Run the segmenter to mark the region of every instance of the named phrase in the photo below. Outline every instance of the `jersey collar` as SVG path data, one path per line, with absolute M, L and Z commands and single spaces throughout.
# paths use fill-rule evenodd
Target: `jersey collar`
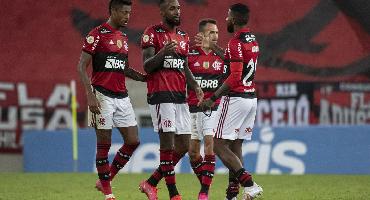
M 177 31 L 177 27 L 174 27 L 176 28 L 172 31 L 162 22 L 159 23 L 161 24 L 159 24 L 161 28 L 163 28 L 166 32 L 176 32 Z
M 118 31 L 115 29 L 106 22 L 103 24 L 104 29 L 105 28 L 106 28 L 112 32 Z
M 199 51 L 201 55 L 213 55 L 214 52 L 212 50 L 207 54 L 200 46 L 196 46 L 197 50 Z

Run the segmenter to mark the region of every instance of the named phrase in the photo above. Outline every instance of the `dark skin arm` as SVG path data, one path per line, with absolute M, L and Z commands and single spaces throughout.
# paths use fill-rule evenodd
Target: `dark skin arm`
M 135 70 L 130 67 L 125 67 L 124 71 L 125 75 L 126 76 L 132 79 L 137 81 L 146 82 L 146 75 L 143 74 Z
M 175 53 L 175 51 L 177 47 L 177 42 L 173 41 L 172 41 L 168 43 L 156 54 L 155 53 L 155 48 L 153 47 L 149 47 L 144 49 L 143 52 L 143 56 L 144 68 L 145 72 L 149 74 L 155 71 L 161 67 L 162 67 L 163 62 L 165 55 L 169 55 L 171 53 Z
M 100 114 L 100 105 L 97 99 L 93 93 L 91 89 L 91 83 L 87 73 L 87 69 L 91 62 L 92 58 L 93 57 L 89 54 L 85 52 L 82 52 L 80 58 L 78 65 L 77 69 L 78 67 L 79 76 L 82 82 L 85 89 L 88 105 L 91 112 L 96 114 Z
M 185 64 L 184 68 L 186 79 L 187 85 L 192 89 L 195 91 L 197 98 L 199 102 L 198 105 L 203 101 L 204 94 L 202 90 L 196 81 L 193 75 L 188 66 L 188 61 L 187 58 Z
M 228 94 L 230 90 L 230 87 L 226 84 L 224 83 L 213 95 L 211 98 L 207 99 L 200 103 L 199 107 L 204 111 L 209 110 L 214 106 L 215 101 L 219 98 Z

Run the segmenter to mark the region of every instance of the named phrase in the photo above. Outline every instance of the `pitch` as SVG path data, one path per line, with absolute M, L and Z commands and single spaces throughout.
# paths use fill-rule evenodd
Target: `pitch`
M 316 199 L 357 200 L 362 200 L 369 199 L 370 195 L 370 176 L 329 175 L 255 175 L 255 181 L 263 187 L 264 193 L 262 197 L 257 199 L 266 200 L 312 200 Z M 36 199 L 39 200 L 64 200 L 68 199 L 89 200 L 104 200 L 103 195 L 94 189 L 94 185 L 97 175 L 92 173 L 0 173 L 1 180 L 0 189 L 0 200 L 7 200 L 11 199 L 24 200 Z M 118 200 L 146 200 L 145 195 L 139 192 L 138 185 L 140 181 L 147 178 L 150 174 L 119 174 L 112 183 L 114 194 Z M 176 178 L 179 190 L 185 200 L 191 200 L 196 199 L 200 186 L 195 176 L 191 174 L 178 174 Z M 224 198 L 227 180 L 227 175 L 216 175 L 210 191 L 210 198 L 213 200 L 223 200 Z M 159 200 L 164 200 L 169 199 L 166 187 L 163 180 L 159 185 Z

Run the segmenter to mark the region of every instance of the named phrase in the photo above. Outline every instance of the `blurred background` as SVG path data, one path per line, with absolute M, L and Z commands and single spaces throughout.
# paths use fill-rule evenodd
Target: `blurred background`
M 218 20 L 220 45 L 225 46 L 231 35 L 227 33 L 225 21 L 229 5 L 238 2 L 247 3 L 251 10 L 249 26 L 255 34 L 260 45 L 261 55 L 258 61 L 256 80 L 259 101 L 253 140 L 245 145 L 243 149 L 248 170 L 261 174 L 296 174 L 319 173 L 352 174 L 370 174 L 370 1 L 364 0 L 347 1 L 339 0 L 298 0 L 240 1 L 180 0 L 182 21 L 182 27 L 192 37 L 196 34 L 198 21 L 203 18 L 214 18 Z M 77 66 L 84 37 L 93 28 L 106 21 L 108 14 L 108 1 L 94 0 L 52 1 L 13 0 L 1 1 L 0 36 L 1 40 L 0 57 L 1 62 L 0 69 L 0 171 L 51 172 L 79 171 L 94 172 L 95 136 L 93 129 L 87 128 L 87 109 L 85 95 L 77 73 Z M 140 128 L 141 145 L 124 172 L 148 172 L 153 170 L 159 161 L 157 136 L 151 128 L 152 124 L 146 100 L 146 85 L 128 79 L 127 85 Z M 128 27 L 124 31 L 129 37 L 129 58 L 131 66 L 143 72 L 141 52 L 139 45 L 141 35 L 146 27 L 161 22 L 156 0 L 135 0 Z M 73 151 L 79 156 L 73 159 L 71 96 L 70 84 L 73 79 L 77 81 L 77 94 L 78 148 Z M 122 142 L 116 131 L 110 156 L 119 148 Z M 176 168 L 177 172 L 191 172 L 185 158 Z M 225 168 L 218 162 L 217 172 L 226 172 Z M 77 168 L 72 167 L 75 160 Z

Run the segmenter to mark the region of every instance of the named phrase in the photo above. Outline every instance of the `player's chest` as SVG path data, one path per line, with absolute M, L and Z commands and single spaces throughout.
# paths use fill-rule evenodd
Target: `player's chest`
M 218 56 L 212 55 L 199 55 L 201 56 L 192 57 L 194 56 L 189 56 L 189 66 L 190 70 L 194 73 L 205 73 L 216 74 L 220 73 L 220 75 L 223 71 L 223 62 Z
M 159 33 L 158 36 L 158 41 L 159 45 L 158 50 L 163 48 L 168 42 L 172 41 L 176 41 L 177 43 L 177 50 L 176 48 L 177 53 L 184 54 L 182 55 L 187 55 L 189 49 L 187 37 L 179 34 L 173 33 L 163 32 L 165 33 Z
M 124 37 L 120 34 L 105 34 L 107 35 L 102 35 L 98 46 L 99 50 L 106 52 L 111 52 L 123 54 L 127 54 L 128 52 L 128 44 L 127 37 Z

